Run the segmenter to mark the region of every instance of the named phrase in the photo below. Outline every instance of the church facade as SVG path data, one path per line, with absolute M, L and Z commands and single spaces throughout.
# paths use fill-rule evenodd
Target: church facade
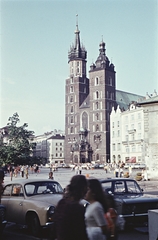
M 115 77 L 116 73 L 114 64 L 110 62 L 106 54 L 105 44 L 102 40 L 99 46 L 99 54 L 95 62 L 91 64 L 89 72 L 89 77 L 87 77 L 87 52 L 84 46 L 80 42 L 80 32 L 77 23 L 75 33 L 75 41 L 74 45 L 70 46 L 70 50 L 68 54 L 69 72 L 69 76 L 66 80 L 65 91 L 65 162 L 75 164 L 95 161 L 96 162 L 104 163 L 110 161 L 110 114 L 113 106 L 115 110 L 118 104 L 122 110 L 126 110 L 130 102 L 136 100 L 141 96 L 116 90 L 116 82 Z

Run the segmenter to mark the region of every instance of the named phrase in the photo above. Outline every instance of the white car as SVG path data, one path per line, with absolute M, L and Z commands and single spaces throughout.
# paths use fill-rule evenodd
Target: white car
M 3 194 L 1 199 L 1 203 L 6 207 L 6 220 L 9 222 L 13 222 L 18 224 L 27 225 L 32 235 L 36 236 L 40 236 L 41 230 L 43 228 L 49 228 L 53 224 L 53 220 L 55 208 L 59 201 L 63 196 L 63 190 L 60 184 L 54 180 L 28 179 L 19 179 L 12 181 L 5 186 Z

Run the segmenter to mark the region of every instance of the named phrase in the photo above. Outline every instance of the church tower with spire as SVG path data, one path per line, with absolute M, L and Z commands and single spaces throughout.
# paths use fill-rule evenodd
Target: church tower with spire
M 80 115 L 79 111 L 80 107 L 83 103 L 89 94 L 89 80 L 86 76 L 86 72 L 87 52 L 84 46 L 81 44 L 80 39 L 80 32 L 78 26 L 78 19 L 76 18 L 75 42 L 75 43 L 71 45 L 68 54 L 69 72 L 69 76 L 67 80 L 66 78 L 65 101 L 65 162 L 72 162 L 71 158 L 73 158 L 72 153 L 80 147 L 75 145 L 78 140 L 80 129 L 81 128 L 80 123 Z M 76 155 L 76 162 L 77 162 L 81 161 L 79 159 L 80 157 Z

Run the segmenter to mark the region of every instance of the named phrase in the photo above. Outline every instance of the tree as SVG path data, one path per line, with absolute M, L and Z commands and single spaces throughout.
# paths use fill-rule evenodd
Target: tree
M 32 152 L 35 147 L 35 143 L 33 143 L 33 137 L 34 132 L 32 131 L 27 130 L 28 125 L 29 124 L 25 123 L 21 126 L 17 126 L 17 125 L 20 121 L 18 113 L 14 113 L 13 116 L 8 119 L 8 123 L 6 128 L 7 130 L 7 142 L 4 142 L 2 138 L 0 144 L 0 165 L 2 165 L 2 163 L 9 164 L 11 163 L 15 165 L 20 164 L 28 164 L 31 160 L 31 156 Z

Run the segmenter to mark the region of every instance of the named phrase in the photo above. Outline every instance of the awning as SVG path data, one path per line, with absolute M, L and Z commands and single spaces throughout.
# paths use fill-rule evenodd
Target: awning
M 136 163 L 136 157 L 131 157 L 130 159 L 125 162 L 127 163 Z

